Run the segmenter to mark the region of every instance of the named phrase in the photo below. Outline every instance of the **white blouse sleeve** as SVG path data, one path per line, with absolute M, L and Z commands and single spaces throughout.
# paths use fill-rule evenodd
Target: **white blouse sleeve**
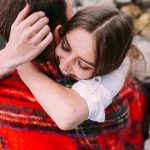
M 119 68 L 112 72 L 108 74 L 101 77 L 102 76 L 97 76 L 91 79 L 87 80 L 81 80 L 75 83 L 72 87 L 72 89 L 79 93 L 80 95 L 87 103 L 89 111 L 88 119 L 99 122 L 104 122 L 105 120 L 105 108 L 111 104 L 112 100 L 117 94 L 123 86 L 125 78 L 129 69 L 129 67 L 130 63 L 129 58 L 125 58 L 124 62 L 122 64 Z

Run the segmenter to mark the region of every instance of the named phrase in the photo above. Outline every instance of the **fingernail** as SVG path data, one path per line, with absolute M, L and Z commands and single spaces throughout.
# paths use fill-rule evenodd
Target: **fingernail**
M 26 3 L 25 7 L 28 7 L 29 5 L 29 3 Z

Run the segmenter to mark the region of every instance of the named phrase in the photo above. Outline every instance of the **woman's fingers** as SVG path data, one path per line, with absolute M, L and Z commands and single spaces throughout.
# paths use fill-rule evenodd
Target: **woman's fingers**
M 23 21 L 28 15 L 30 11 L 30 5 L 28 3 L 25 8 L 19 13 L 14 23 L 16 25 L 17 25 Z
M 50 31 L 49 34 L 43 39 L 39 45 L 40 50 L 42 51 L 52 42 L 53 38 L 52 33 Z
M 44 17 L 40 19 L 31 27 L 31 31 L 33 35 L 38 32 L 44 27 L 46 26 L 49 21 L 50 20 L 46 17 Z
M 20 12 L 15 21 L 11 27 L 11 30 L 9 40 L 6 47 L 7 47 L 8 50 L 12 50 L 11 57 L 14 62 L 13 61 L 14 66 L 18 66 L 23 64 L 27 62 L 32 60 L 44 50 L 51 42 L 53 38 L 52 39 L 52 34 L 50 31 L 50 29 L 47 24 L 48 23 L 48 19 L 45 17 L 45 13 L 43 12 L 38 12 L 34 13 L 29 16 L 28 15 L 30 11 L 30 6 L 28 5 Z
M 34 36 L 33 40 L 37 42 L 34 43 L 39 43 L 40 42 L 49 34 L 50 30 L 49 26 L 47 25 L 46 25 Z
M 40 12 L 36 12 L 32 14 L 23 21 L 20 23 L 20 27 L 21 26 L 24 28 L 30 27 L 34 24 L 39 20 L 44 17 L 45 17 L 45 13 L 41 11 Z

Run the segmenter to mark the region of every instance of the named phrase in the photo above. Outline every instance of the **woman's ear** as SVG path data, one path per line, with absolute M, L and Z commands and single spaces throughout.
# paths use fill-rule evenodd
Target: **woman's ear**
M 59 44 L 60 40 L 61 42 L 61 37 L 63 33 L 63 26 L 61 25 L 57 25 L 54 31 L 54 37 L 56 45 Z

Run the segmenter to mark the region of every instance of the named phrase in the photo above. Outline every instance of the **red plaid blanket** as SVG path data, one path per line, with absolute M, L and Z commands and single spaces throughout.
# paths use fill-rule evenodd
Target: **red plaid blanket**
M 140 86 L 135 80 L 131 79 L 127 81 L 126 85 L 116 97 L 113 102 L 106 110 L 106 121 L 103 123 L 99 123 L 87 120 L 79 126 L 72 130 L 68 131 L 64 131 L 60 130 L 54 122 L 46 113 L 37 102 L 33 102 L 35 99 L 28 89 L 21 81 L 17 73 L 14 73 L 6 79 L 0 81 L 0 150 L 78 150 L 121 150 L 141 150 L 143 146 L 142 131 L 142 125 L 144 117 L 143 118 L 146 104 L 145 97 L 141 90 Z M 57 71 L 51 66 L 50 70 L 46 68 L 45 69 L 53 72 L 53 74 L 57 75 Z

